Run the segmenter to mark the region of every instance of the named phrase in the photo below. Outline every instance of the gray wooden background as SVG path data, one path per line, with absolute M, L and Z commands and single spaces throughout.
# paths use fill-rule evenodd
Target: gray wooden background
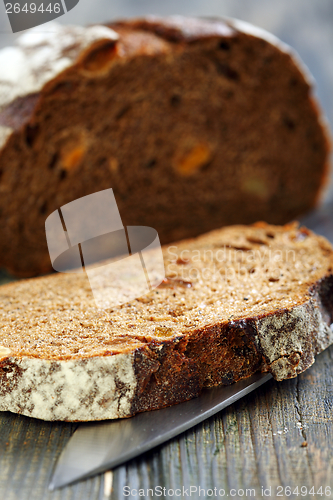
M 325 495 L 328 486 L 333 490 L 332 466 L 333 462 L 333 347 L 323 352 L 312 367 L 297 378 L 279 383 L 271 381 L 243 399 L 175 439 L 135 460 L 108 473 L 53 492 L 48 491 L 47 487 L 57 457 L 74 430 L 76 425 L 60 423 L 49 423 L 6 413 L 2 414 L 0 420 L 0 498 L 4 500 L 117 500 L 125 498 L 159 498 L 155 496 L 124 495 L 126 486 L 133 490 L 163 487 L 167 490 L 180 488 L 189 491 L 190 486 L 203 488 L 207 494 L 177 497 L 194 499 L 223 498 L 209 496 L 209 489 L 225 489 L 225 499 L 233 493 L 233 489 L 240 493 L 232 498 L 262 498 L 262 488 L 271 488 L 271 498 L 300 498 L 313 499 L 332 498 L 333 495 Z M 298 486 L 299 495 L 277 496 L 281 488 L 291 487 L 293 493 Z M 241 495 L 247 489 L 255 490 L 255 495 Z M 161 498 L 178 498 L 166 492 Z M 311 495 L 312 486 L 320 494 Z
M 170 489 L 200 487 L 206 490 L 206 495 L 200 494 L 172 496 L 172 492 L 159 498 L 222 498 L 209 495 L 209 488 L 225 489 L 225 498 L 264 498 L 261 488 L 271 488 L 270 498 L 297 498 L 316 499 L 333 498 L 325 487 L 333 488 L 333 346 L 319 356 L 314 366 L 296 379 L 279 383 L 272 381 L 232 406 L 177 438 L 114 471 L 54 492 L 49 492 L 47 488 L 56 460 L 76 426 L 71 424 L 44 422 L 4 412 L 0 414 L 0 500 L 119 500 L 125 498 L 158 498 L 154 496 L 123 495 L 124 485 L 136 490 L 160 487 Z M 317 80 L 317 93 L 332 125 L 333 122 L 333 0 L 168 0 L 81 0 L 78 6 L 58 21 L 77 24 L 100 22 L 113 18 L 152 13 L 160 14 L 219 15 L 238 17 L 267 29 L 295 47 Z M 306 220 L 307 224 L 333 241 L 332 204 L 327 203 L 319 215 L 310 215 Z M 11 34 L 3 3 L 0 3 L 0 47 L 13 43 L 15 36 Z M 292 495 L 277 496 L 281 486 L 288 495 L 290 486 Z M 2 271 L 0 284 L 12 278 Z M 245 489 L 255 489 L 255 496 L 246 496 Z M 236 489 L 236 496 L 232 496 L 231 489 Z
M 314 499 L 333 498 L 333 397 L 333 345 L 319 356 L 312 367 L 295 379 L 279 382 L 271 381 L 235 404 L 180 436 L 113 471 L 53 492 L 47 489 L 58 456 L 78 424 L 45 422 L 0 411 L 0 500 L 112 500 L 146 498 L 192 498 L 196 500 L 203 498 L 271 498 Z M 333 202 L 331 202 L 302 220 L 307 226 L 326 236 L 333 242 Z M 161 496 L 138 495 L 141 488 L 144 492 L 157 487 L 166 488 L 166 494 Z M 207 494 L 185 496 L 191 486 L 203 489 Z M 214 487 L 225 491 L 225 496 L 209 496 Z M 185 494 L 177 497 L 172 493 L 184 487 Z M 126 487 L 137 494 L 125 495 Z M 10 280 L 9 276 L 3 275 L 3 281 Z M 263 487 L 269 496 L 262 496 Z

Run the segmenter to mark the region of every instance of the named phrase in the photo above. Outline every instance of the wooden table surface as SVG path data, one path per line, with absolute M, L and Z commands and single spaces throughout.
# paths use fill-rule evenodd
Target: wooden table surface
M 5 412 L 0 412 L 0 500 L 120 500 L 124 498 L 189 498 L 196 499 L 224 498 L 293 498 L 318 499 L 333 498 L 333 477 L 331 473 L 333 466 L 333 346 L 319 355 L 314 365 L 295 379 L 280 382 L 270 381 L 257 390 L 201 424 L 165 444 L 113 471 L 53 492 L 47 489 L 57 458 L 71 435 L 76 430 L 76 424 L 46 422 Z M 326 235 L 333 243 L 332 205 L 328 205 L 318 213 L 306 218 L 307 225 Z M 148 488 L 153 490 L 154 495 L 147 493 Z

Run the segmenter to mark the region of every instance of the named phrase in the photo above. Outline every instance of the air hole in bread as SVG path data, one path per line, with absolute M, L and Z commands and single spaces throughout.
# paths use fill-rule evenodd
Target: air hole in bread
M 226 78 L 233 81 L 238 81 L 239 79 L 239 73 L 235 70 L 229 65 L 225 63 L 222 63 L 218 61 L 216 64 L 217 72 L 221 75 L 222 75 Z
M 219 42 L 218 47 L 220 49 L 225 51 L 229 51 L 230 49 L 230 44 L 226 41 L 222 40 L 224 41 Z
M 146 168 L 151 169 L 155 167 L 157 162 L 158 161 L 154 158 L 155 159 L 150 159 L 146 164 Z
M 290 118 L 288 117 L 284 117 L 283 120 L 284 125 L 290 130 L 294 130 L 296 126 L 295 122 Z
M 51 87 L 50 89 L 50 93 L 52 93 L 53 97 L 63 96 L 63 93 L 67 95 L 72 93 L 77 87 L 77 83 L 73 81 L 60 81 L 62 82 L 58 82 Z
M 54 153 L 49 164 L 48 163 L 48 167 L 51 171 L 52 170 L 54 169 L 59 158 L 59 157 L 58 153 Z
M 171 106 L 176 107 L 181 103 L 181 96 L 176 94 L 175 94 L 170 98 L 170 102 Z
M 116 115 L 116 120 L 120 120 L 122 118 L 130 111 L 131 107 L 131 105 L 130 104 L 126 104 Z
M 39 128 L 38 125 L 28 125 L 25 130 L 25 140 L 28 147 L 33 147 L 33 145 L 39 132 Z
M 65 169 L 61 169 L 59 174 L 59 178 L 60 180 L 64 180 L 67 176 L 67 171 Z
M 44 215 L 46 213 L 47 209 L 47 203 L 48 202 L 44 201 L 40 208 L 40 210 L 39 210 L 42 215 Z
M 226 248 L 228 248 L 240 251 L 250 251 L 251 249 L 250 247 L 244 246 L 238 246 L 231 244 L 224 244 L 226 245 L 222 245 Z
M 249 236 L 246 238 L 249 243 L 252 243 L 262 245 L 267 245 L 267 242 L 262 238 L 255 236 Z

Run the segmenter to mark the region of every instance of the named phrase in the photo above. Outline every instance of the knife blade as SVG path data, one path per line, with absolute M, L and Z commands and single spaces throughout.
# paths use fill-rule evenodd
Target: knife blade
M 200 396 L 186 402 L 158 410 L 140 413 L 130 418 L 81 424 L 70 439 L 60 456 L 48 489 L 53 490 L 111 469 L 163 443 L 208 418 L 260 386 L 272 378 L 271 374 L 256 373 L 252 376 L 231 385 L 204 390 Z

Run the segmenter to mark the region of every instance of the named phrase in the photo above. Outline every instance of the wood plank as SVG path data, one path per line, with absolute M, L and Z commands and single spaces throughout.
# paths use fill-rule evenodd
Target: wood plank
M 98 499 L 101 487 L 102 477 L 98 476 L 90 480 L 82 482 L 72 487 L 52 492 L 47 489 L 55 463 L 61 451 L 76 428 L 76 424 L 58 422 L 54 423 L 46 422 L 1 411 L 0 418 L 0 485 L 1 499 L 12 500 L 77 500 Z
M 315 499 L 331 497 L 310 494 L 311 486 L 317 491 L 321 486 L 333 488 L 331 473 L 333 461 L 333 415 L 332 411 L 333 371 L 333 346 L 319 356 L 314 366 L 297 378 L 279 383 L 272 381 L 225 410 L 165 445 L 113 471 L 113 490 L 109 498 L 115 500 L 123 498 L 123 486 L 129 486 L 131 490 L 153 489 L 157 486 L 175 489 L 184 487 L 189 490 L 191 485 L 206 489 L 224 489 L 227 495 L 232 488 L 246 490 L 255 490 L 256 496 L 251 498 L 262 498 L 262 488 L 271 488 L 271 498 L 298 498 Z M 278 486 L 283 488 L 290 487 L 293 492 L 298 485 L 299 495 L 277 497 Z M 307 493 L 301 496 L 300 486 L 307 487 Z M 129 495 L 130 500 L 140 496 Z M 307 441 L 307 448 L 301 445 Z M 206 496 L 200 498 L 215 498 Z
M 168 489 L 188 489 L 192 486 L 206 490 L 217 488 L 229 493 L 231 488 L 238 490 L 255 489 L 257 498 L 262 498 L 261 487 L 267 488 L 272 487 L 272 498 L 276 498 L 277 487 L 298 486 L 315 487 L 316 492 L 320 486 L 333 488 L 331 473 L 333 461 L 333 346 L 319 356 L 314 366 L 295 379 L 278 383 L 272 381 L 228 408 L 177 438 L 113 471 L 112 492 L 104 494 L 103 477 L 99 476 L 55 492 L 48 491 L 47 487 L 57 458 L 75 428 L 76 424 L 44 422 L 5 412 L 0 415 L 0 484 L 1 498 L 12 500 L 89 500 L 132 498 L 140 498 L 134 495 L 123 497 L 123 489 L 126 485 L 133 489 L 153 489 L 157 486 Z M 299 498 L 316 499 L 329 497 L 309 494 Z M 192 491 L 192 498 L 210 498 L 196 496 Z M 308 447 L 301 447 L 305 440 Z
M 131 490 L 162 488 L 175 490 L 185 488 L 189 494 L 191 486 L 207 490 L 216 488 L 230 495 L 230 489 L 244 490 L 244 499 L 246 489 L 256 491 L 255 498 L 263 498 L 262 489 L 272 488 L 270 498 L 294 498 L 317 499 L 330 498 L 325 492 L 325 487 L 333 488 L 332 468 L 333 459 L 333 345 L 318 357 L 315 365 L 297 378 L 279 383 L 272 381 L 215 416 L 162 446 L 114 470 L 112 475 L 108 474 L 104 486 L 103 475 L 54 492 L 48 491 L 48 484 L 58 456 L 75 429 L 76 424 L 44 422 L 4 412 L 0 412 L 0 499 L 13 500 L 115 500 L 141 498 L 134 495 L 123 497 L 123 486 L 129 486 Z M 331 217 L 333 205 L 328 205 L 303 221 L 333 241 L 333 228 Z M 289 486 L 294 490 L 298 485 L 299 495 L 277 497 L 278 486 L 285 488 Z M 0 285 L 13 279 L 4 272 L 0 272 Z M 323 495 L 312 495 L 309 491 L 313 485 L 316 492 L 322 485 Z M 191 498 L 223 498 L 217 497 L 199 496 L 193 492 Z M 300 486 L 307 487 L 307 493 L 301 496 Z M 177 498 L 166 495 L 161 498 Z M 179 498 L 187 498 L 185 493 Z

